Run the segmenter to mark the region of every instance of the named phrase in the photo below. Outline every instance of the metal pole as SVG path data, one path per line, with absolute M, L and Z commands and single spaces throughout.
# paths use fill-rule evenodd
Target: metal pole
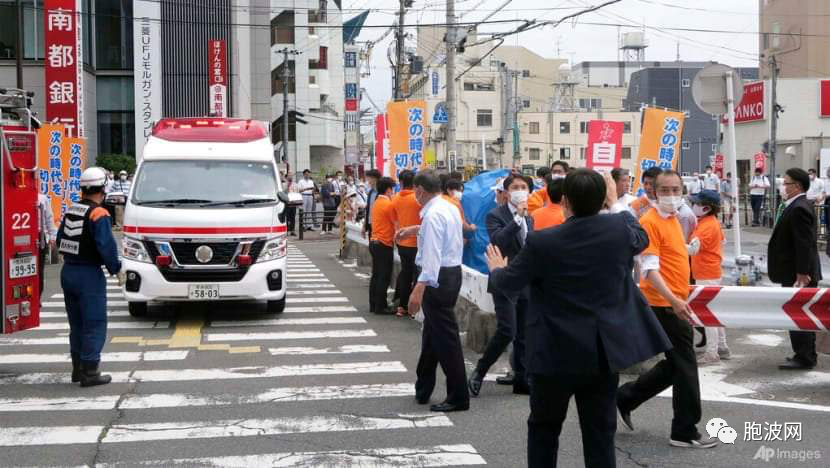
M 394 98 L 396 101 L 402 98 L 401 92 L 403 68 L 404 46 L 404 32 L 405 10 L 405 0 L 399 0 L 399 11 L 398 28 L 396 42 L 396 67 L 394 83 L 395 83 Z
M 698 160 L 699 158 L 698 171 L 702 173 L 702 139 L 700 136 L 698 139 Z
M 447 135 L 447 162 L 451 161 L 454 167 L 457 154 L 456 127 L 457 123 L 456 89 L 455 80 L 456 43 L 455 30 L 455 0 L 446 0 L 446 21 L 447 25 L 446 40 L 446 106 L 448 114 Z
M 289 75 L 288 52 L 288 48 L 283 48 L 282 51 L 284 59 L 283 62 L 283 71 L 282 75 L 283 83 L 283 129 L 282 133 L 283 155 L 284 161 L 288 162 L 288 150 L 289 128 L 289 118 L 288 81 Z M 298 162 L 295 156 L 294 167 L 295 175 L 299 172 Z
M 770 170 L 768 176 L 771 182 L 769 189 L 769 211 L 772 215 L 770 221 L 773 227 L 777 219 L 777 213 L 778 207 L 775 202 L 777 186 L 776 167 L 777 139 L 777 122 L 778 118 L 777 99 L 777 79 L 779 70 L 777 64 L 776 57 L 772 55 L 769 61 L 771 68 L 771 94 L 770 109 L 771 113 L 770 124 L 770 136 L 768 144 L 768 148 L 770 160 Z
M 728 115 L 729 147 L 728 146 L 730 166 L 732 174 L 731 182 L 733 199 L 737 201 L 738 197 L 737 157 L 735 123 L 735 101 L 733 85 L 733 75 L 730 71 L 726 76 L 727 99 Z M 741 239 L 740 220 L 739 216 L 734 219 L 734 231 L 735 253 L 736 258 L 741 255 Z
M 481 137 L 481 150 L 482 164 L 482 168 L 485 172 L 487 169 L 486 153 L 485 142 L 485 138 L 483 134 Z
M 23 20 L 23 7 L 22 0 L 17 0 L 17 27 L 16 48 L 15 58 L 16 62 L 16 87 L 19 89 L 23 89 L 23 67 L 22 63 L 24 54 L 23 49 L 24 43 Z

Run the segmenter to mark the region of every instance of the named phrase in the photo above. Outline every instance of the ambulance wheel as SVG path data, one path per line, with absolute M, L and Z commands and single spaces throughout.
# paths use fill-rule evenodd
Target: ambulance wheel
M 286 300 L 287 299 L 283 298 L 275 301 L 267 301 L 267 312 L 270 314 L 282 314 L 285 308 Z
M 148 311 L 148 306 L 146 302 L 129 302 L 128 307 L 129 313 L 132 317 L 141 318 L 146 316 Z

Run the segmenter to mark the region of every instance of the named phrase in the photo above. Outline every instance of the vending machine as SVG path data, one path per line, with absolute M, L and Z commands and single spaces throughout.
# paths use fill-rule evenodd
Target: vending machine
M 7 334 L 39 326 L 40 311 L 38 275 L 43 274 L 38 269 L 38 230 L 37 137 L 30 109 L 32 95 L 23 90 L 13 89 L 0 89 L 0 194 L 0 205 L 2 212 L 0 223 L 2 258 L 0 289 L 1 332 Z

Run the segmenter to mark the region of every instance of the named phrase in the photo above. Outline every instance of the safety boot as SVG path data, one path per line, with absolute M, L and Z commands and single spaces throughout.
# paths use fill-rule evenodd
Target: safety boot
M 81 381 L 81 364 L 80 357 L 79 353 L 71 353 L 72 368 L 71 381 L 72 383 L 76 383 Z
M 100 363 L 96 361 L 81 361 L 81 387 L 88 387 L 107 384 L 111 382 L 111 375 L 102 375 L 98 369 Z

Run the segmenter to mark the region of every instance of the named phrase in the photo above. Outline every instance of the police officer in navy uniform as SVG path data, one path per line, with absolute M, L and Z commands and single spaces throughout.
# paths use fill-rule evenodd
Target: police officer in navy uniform
M 84 387 L 108 384 L 112 376 L 101 374 L 99 370 L 100 354 L 106 340 L 107 322 L 106 299 L 106 281 L 101 265 L 105 266 L 111 275 L 119 274 L 122 266 L 119 260 L 117 245 L 112 233 L 112 222 L 108 211 L 101 206 L 105 196 L 106 174 L 102 168 L 92 167 L 82 173 L 80 181 L 82 200 L 67 208 L 57 236 L 58 251 L 63 255 L 65 263 L 60 276 L 70 328 L 70 345 L 73 368 L 71 382 L 79 382 Z

